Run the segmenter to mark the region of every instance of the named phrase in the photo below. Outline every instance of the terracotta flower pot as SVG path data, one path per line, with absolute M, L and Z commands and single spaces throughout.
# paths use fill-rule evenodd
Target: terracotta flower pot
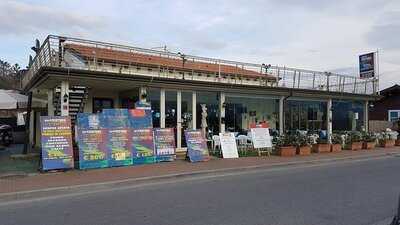
M 295 156 L 296 154 L 296 147 L 294 146 L 284 146 L 280 147 L 279 151 L 279 155 L 283 157 L 288 157 Z
M 376 144 L 374 143 L 376 142 L 363 142 L 363 147 L 361 148 L 365 149 L 370 150 L 374 149 Z
M 348 145 L 348 149 L 354 151 L 361 150 L 362 148 L 362 142 L 352 142 L 352 143 Z
M 309 146 L 300 146 L 302 147 L 297 147 L 297 154 L 300 155 L 310 155 L 311 153 L 311 147 Z
M 387 148 L 394 147 L 395 145 L 395 140 L 390 139 L 388 140 L 382 140 L 381 143 L 381 147 Z
M 397 139 L 395 142 L 395 146 L 400 146 L 400 139 Z
M 318 153 L 329 153 L 331 150 L 330 144 L 314 144 L 313 147 L 313 152 Z
M 331 147 L 331 152 L 338 152 L 342 151 L 342 147 L 341 144 L 332 144 Z

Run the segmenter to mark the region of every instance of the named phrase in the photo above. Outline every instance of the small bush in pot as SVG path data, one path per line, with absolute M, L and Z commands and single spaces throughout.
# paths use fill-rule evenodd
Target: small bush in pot
M 393 147 L 395 144 L 396 140 L 398 136 L 398 133 L 389 129 L 388 129 L 385 131 L 380 133 L 378 138 L 380 146 L 386 148 Z
M 377 138 L 375 133 L 371 132 L 364 132 L 362 137 L 363 143 L 363 149 L 371 150 L 371 149 L 375 148 Z
M 295 156 L 296 154 L 296 148 L 295 144 L 296 144 L 294 135 L 284 134 L 283 135 L 277 136 L 274 141 L 275 142 L 275 146 L 277 150 L 278 155 L 286 157 Z
M 295 142 L 297 149 L 297 154 L 300 155 L 309 155 L 311 154 L 310 137 L 305 134 L 302 134 L 300 133 L 295 136 Z
M 318 138 L 316 144 L 313 144 L 313 152 L 320 153 L 327 153 L 331 151 L 331 149 L 330 144 L 329 144 L 327 139 Z
M 357 131 L 352 131 L 348 133 L 346 137 L 346 147 L 347 149 L 355 151 L 363 149 L 362 148 L 362 136 L 361 132 Z
M 331 152 L 339 152 L 343 149 L 342 148 L 344 142 L 344 135 L 342 135 L 337 133 L 333 133 L 332 136 Z

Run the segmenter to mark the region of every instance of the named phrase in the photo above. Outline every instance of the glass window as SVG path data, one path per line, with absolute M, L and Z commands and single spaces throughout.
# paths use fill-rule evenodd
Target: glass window
M 326 116 L 327 112 L 327 102 L 312 101 L 290 100 L 285 101 L 285 131 L 290 131 L 303 130 L 315 132 L 322 130 L 326 130 L 327 124 Z
M 113 99 L 105 98 L 93 98 L 93 113 L 97 113 L 102 112 L 103 109 L 107 109 L 114 108 L 114 106 Z
M 400 110 L 389 110 L 389 121 L 395 121 L 399 120 Z
M 277 99 L 260 98 L 238 97 L 233 97 L 227 96 L 225 100 L 225 106 L 226 130 L 232 132 L 236 132 L 246 135 L 249 129 L 251 124 L 257 124 L 265 122 L 268 123 L 269 127 L 273 130 L 279 129 L 279 100 Z
M 153 127 L 158 128 L 160 127 L 160 116 L 161 118 L 160 109 L 160 90 L 158 89 L 149 89 L 147 92 L 147 102 L 148 100 L 151 104 L 152 113 Z
M 219 132 L 219 102 L 218 93 L 208 92 L 197 92 L 196 117 L 196 125 L 197 129 L 202 129 L 202 106 L 200 105 L 205 105 L 207 109 L 207 115 L 206 119 L 207 127 L 208 137 L 210 137 L 210 135 L 217 135 Z
M 364 104 L 360 101 L 332 101 L 332 125 L 333 131 L 357 131 L 355 130 L 361 131 L 363 128 L 364 122 L 363 118 L 364 116 Z
M 192 92 L 182 92 L 181 95 L 181 122 L 182 127 L 181 138 L 181 145 L 182 147 L 186 147 L 186 142 L 184 132 L 185 130 L 189 130 L 193 128 L 193 124 L 192 119 L 193 119 L 192 110 Z
M 177 92 L 175 91 L 165 91 L 165 127 L 168 128 L 176 128 L 177 122 Z

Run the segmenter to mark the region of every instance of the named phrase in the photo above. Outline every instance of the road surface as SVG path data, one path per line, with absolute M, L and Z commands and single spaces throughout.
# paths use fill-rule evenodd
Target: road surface
M 110 190 L 83 194 L 78 192 L 72 195 L 62 196 L 0 204 L 0 225 L 40 224 L 45 225 L 54 225 L 58 224 L 73 225 L 81 224 L 90 225 L 120 225 L 124 224 L 151 225 L 202 225 L 233 225 L 238 224 L 249 225 L 258 224 L 295 225 L 366 225 L 385 224 L 394 213 L 400 188 L 400 157 L 393 156 L 387 158 L 283 167 L 253 171 L 202 176 L 164 181 L 129 187 L 117 187 Z

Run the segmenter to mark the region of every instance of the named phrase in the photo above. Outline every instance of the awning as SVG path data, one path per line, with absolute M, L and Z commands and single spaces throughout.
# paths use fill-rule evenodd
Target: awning
M 0 110 L 21 109 L 27 108 L 28 100 L 28 96 L 20 94 L 18 92 L 11 90 L 1 90 L 0 88 Z M 33 107 L 46 107 L 46 103 L 48 103 L 44 100 L 38 99 L 34 98 L 36 99 L 33 99 Z

